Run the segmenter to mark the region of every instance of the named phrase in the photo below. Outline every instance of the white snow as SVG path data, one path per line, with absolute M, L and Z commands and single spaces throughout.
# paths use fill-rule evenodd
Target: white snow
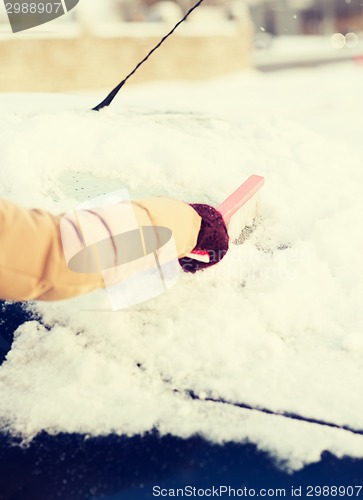
M 103 96 L 0 95 L 0 194 L 29 206 L 40 206 L 60 213 L 83 199 L 127 186 L 132 196 L 166 195 L 189 201 L 218 204 L 252 173 L 266 176 L 260 214 L 255 231 L 243 245 L 235 246 L 218 266 L 193 276 L 183 275 L 177 286 L 166 294 L 125 312 L 109 313 L 105 291 L 62 303 L 36 304 L 50 330 L 35 321 L 20 326 L 12 349 L 0 370 L 0 426 L 29 440 L 41 430 L 95 435 L 143 433 L 155 427 L 161 432 L 186 437 L 198 433 L 215 442 L 250 441 L 271 453 L 282 466 L 293 470 L 318 460 L 323 449 L 341 456 L 363 457 L 363 437 L 344 431 L 202 400 L 210 397 L 293 413 L 363 430 L 363 386 L 362 243 L 361 218 L 363 211 L 362 185 L 363 67 L 348 64 L 310 70 L 298 70 L 265 75 L 252 72 L 206 82 L 158 83 L 125 88 L 112 107 L 98 114 L 87 110 Z M 201 401 L 191 400 L 186 394 L 187 389 L 201 395 Z

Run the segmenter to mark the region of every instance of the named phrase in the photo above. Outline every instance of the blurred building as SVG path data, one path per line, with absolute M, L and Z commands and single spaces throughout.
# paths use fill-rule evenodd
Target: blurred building
M 97 12 L 97 18 L 94 19 L 95 22 L 102 21 L 105 17 L 106 10 L 108 13 L 108 19 L 112 18 L 115 21 L 130 22 L 162 22 L 177 21 L 195 4 L 197 0 L 102 0 L 96 9 L 92 8 L 92 2 L 100 0 L 89 0 L 77 8 L 77 18 L 80 20 L 85 15 L 91 16 Z M 197 18 L 201 18 L 212 21 L 217 19 L 220 20 L 232 19 L 237 16 L 239 18 L 241 12 L 245 14 L 248 9 L 248 3 L 244 0 L 205 0 L 193 14 L 192 20 Z M 100 18 L 101 9 L 103 13 Z
M 195 0 L 80 0 L 79 4 L 69 13 L 49 23 L 21 33 L 13 34 L 8 22 L 3 2 L 0 3 L 0 91 L 60 91 L 110 88 L 128 74 L 197 1 Z M 363 0 L 206 0 L 132 79 L 132 83 L 151 80 L 172 79 L 194 79 L 207 78 L 237 71 L 253 66 L 263 68 L 265 63 L 256 61 L 256 51 L 252 51 L 254 33 L 264 35 L 268 41 L 261 44 L 262 48 L 287 37 L 272 35 L 329 35 L 341 33 L 333 42 L 347 49 L 358 42 L 350 36 L 358 38 L 363 31 Z M 273 58 L 269 51 L 264 58 L 269 61 Z M 353 52 L 345 51 L 344 56 L 353 57 Z M 306 52 L 306 38 L 301 47 Z M 256 37 L 254 46 L 259 49 Z M 287 44 L 292 45 L 291 36 Z M 310 41 L 319 37 L 309 37 Z M 317 52 L 314 46 L 311 53 Z M 326 36 L 323 41 L 326 48 Z M 312 58 L 310 53 L 305 57 Z
M 351 32 L 363 32 L 363 4 L 362 0 L 248 0 L 250 7 L 252 17 L 257 27 L 273 35 L 300 35 L 304 34 L 323 35 L 330 35 L 337 32 L 344 34 Z
M 81 0 L 70 13 L 41 26 L 16 34 L 12 33 L 5 13 L 0 9 L 0 63 L 0 91 L 64 91 L 100 89 L 110 89 L 131 71 L 175 24 L 197 0 L 161 0 Z M 238 71 L 251 66 L 251 51 L 253 36 L 253 26 L 245 0 L 207 0 L 147 62 L 129 83 L 134 83 L 151 80 L 208 78 Z

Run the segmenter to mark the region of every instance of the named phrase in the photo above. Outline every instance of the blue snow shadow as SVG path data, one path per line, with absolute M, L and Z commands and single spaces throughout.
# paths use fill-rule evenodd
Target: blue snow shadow
M 25 322 L 30 321 L 35 319 L 39 320 L 40 318 L 36 316 L 30 311 L 24 308 L 24 306 L 20 303 L 4 302 L 0 301 L 0 366 L 4 361 L 7 353 L 10 351 L 14 336 L 14 332 L 19 326 Z
M 347 457 L 339 459 L 328 452 L 324 452 L 319 463 L 310 465 L 291 475 L 281 471 L 272 457 L 258 450 L 254 444 L 229 443 L 222 446 L 213 444 L 198 436 L 184 440 L 173 436 L 160 437 L 156 431 L 145 435 L 128 438 L 112 435 L 105 437 L 89 438 L 79 435 L 62 434 L 53 436 L 43 433 L 36 437 L 28 447 L 21 447 L 17 441 L 6 435 L 0 435 L 0 500 L 140 500 L 153 498 L 153 485 L 165 488 L 182 488 L 189 485 L 200 488 L 223 485 L 239 488 L 286 488 L 286 498 L 291 498 L 291 486 L 324 485 L 362 485 L 363 460 L 357 460 Z M 35 318 L 30 312 L 23 309 L 21 304 L 0 304 L 1 318 L 0 330 L 2 337 L 0 365 L 11 345 L 14 331 L 20 324 Z
M 239 488 L 286 488 L 286 497 L 290 498 L 291 486 L 321 485 L 361 485 L 363 460 L 355 460 L 348 458 L 338 459 L 326 451 L 318 464 L 310 465 L 291 476 L 277 469 L 273 460 L 265 453 L 257 450 L 254 444 L 228 444 L 221 446 L 211 444 L 199 437 L 184 440 L 171 436 L 161 437 L 154 433 L 145 435 L 130 438 L 114 436 L 87 439 L 78 435 L 63 435 L 51 436 L 41 433 L 27 449 L 16 446 L 7 436 L 0 436 L 0 500 L 86 500 L 90 499 L 125 500 L 140 500 L 153 498 L 153 485 L 168 488 L 182 488 L 189 485 L 199 488 L 223 485 Z

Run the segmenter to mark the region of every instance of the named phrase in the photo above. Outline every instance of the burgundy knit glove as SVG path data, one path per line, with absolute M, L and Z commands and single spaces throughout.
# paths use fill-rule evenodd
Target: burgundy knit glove
M 227 228 L 221 214 L 214 207 L 204 204 L 190 204 L 202 218 L 201 228 L 198 237 L 197 244 L 194 250 L 204 251 L 208 252 L 210 261 L 206 263 L 198 261 L 189 257 L 184 257 L 178 260 L 179 262 L 185 272 L 189 272 L 194 273 L 199 270 L 212 266 L 222 260 L 228 250 L 229 242 L 229 238 Z

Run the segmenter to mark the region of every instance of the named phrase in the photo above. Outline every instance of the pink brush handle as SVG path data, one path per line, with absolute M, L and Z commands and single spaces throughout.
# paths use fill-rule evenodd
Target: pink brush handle
M 226 223 L 228 223 L 234 214 L 248 201 L 252 198 L 263 185 L 265 180 L 262 176 L 252 175 L 234 192 L 217 208 L 221 214 Z

